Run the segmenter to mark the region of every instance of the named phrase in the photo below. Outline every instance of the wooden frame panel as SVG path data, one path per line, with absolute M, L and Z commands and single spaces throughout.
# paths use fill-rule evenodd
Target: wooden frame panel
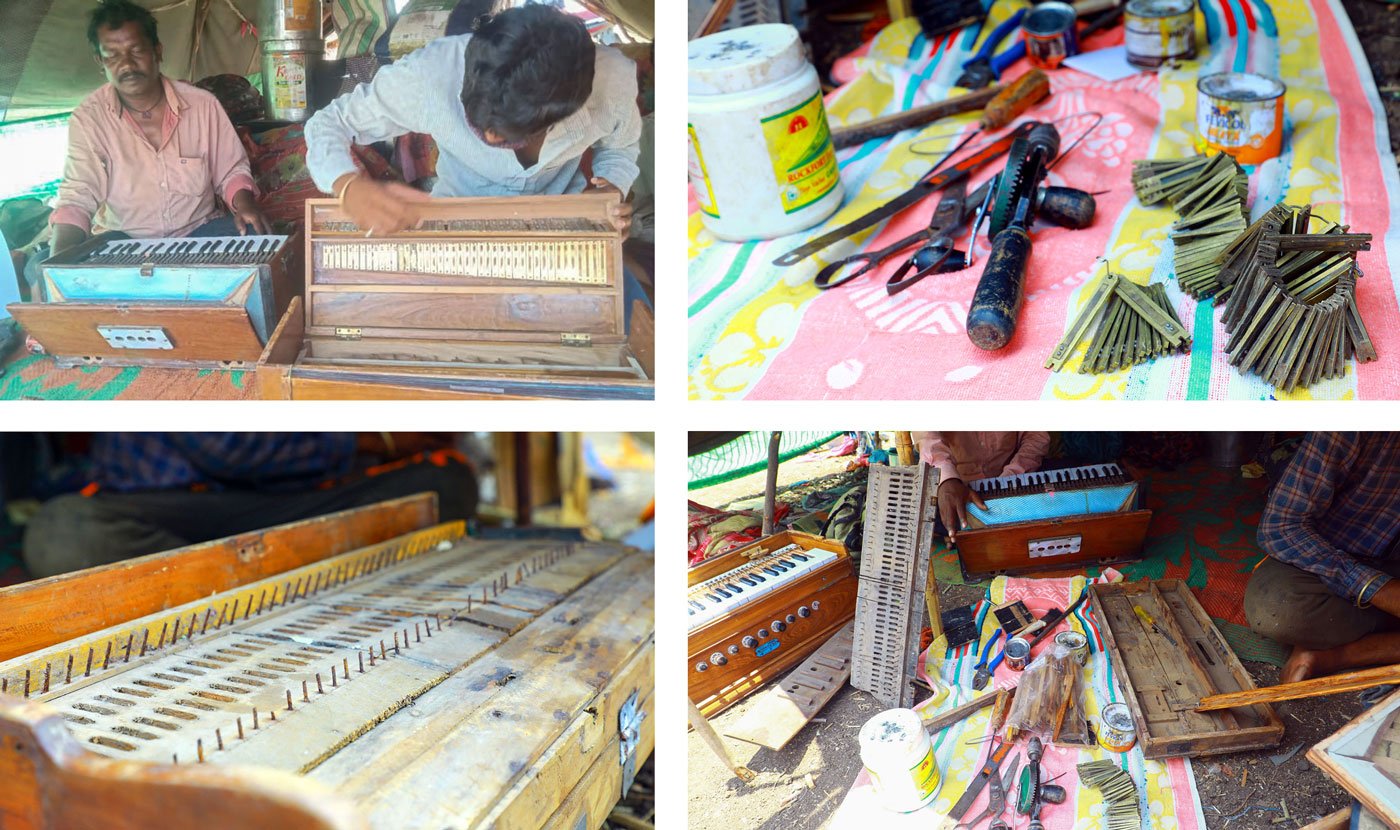
M 964 574 L 969 580 L 1001 574 L 1027 573 L 1075 567 L 1085 564 L 1102 564 L 1140 559 L 1152 515 L 1150 510 L 1142 509 L 1125 512 L 1063 517 L 1054 520 L 1019 522 L 973 530 L 962 530 L 957 537 L 957 551 Z M 1031 559 L 1028 554 L 1028 544 L 1034 540 L 1073 535 L 1082 536 L 1080 553 Z
M 1373 761 L 1342 754 L 1343 745 L 1365 736 L 1360 734 L 1389 720 L 1400 706 L 1400 691 L 1396 691 L 1374 706 L 1354 718 L 1340 729 L 1308 750 L 1305 756 L 1352 796 L 1362 803 L 1367 810 L 1393 827 L 1400 826 L 1400 805 L 1384 796 L 1389 795 L 1393 799 L 1400 794 L 1400 789 L 1389 776 L 1384 776 L 1384 783 L 1389 783 L 1388 792 L 1383 794 L 1373 780 L 1365 780 L 1381 774 Z

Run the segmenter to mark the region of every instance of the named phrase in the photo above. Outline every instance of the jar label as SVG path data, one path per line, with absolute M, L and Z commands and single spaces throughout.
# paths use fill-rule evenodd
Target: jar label
M 719 214 L 713 191 L 704 162 L 702 153 L 696 132 L 693 125 L 688 125 L 689 141 L 689 157 L 688 162 L 689 178 L 700 209 L 706 214 L 715 218 L 719 218 Z
M 307 106 L 306 68 L 302 62 L 305 58 L 304 54 L 289 54 L 284 56 L 278 55 L 275 59 L 274 73 L 271 92 L 274 107 L 278 109 L 301 109 Z
M 839 181 L 839 171 L 823 101 L 819 91 L 805 102 L 783 113 L 762 119 L 762 125 L 780 192 L 780 196 L 785 213 L 791 214 L 818 201 L 833 190 Z
M 936 790 L 940 779 L 931 744 L 929 750 L 918 763 L 911 767 L 911 773 L 916 791 L 921 799 L 927 798 Z

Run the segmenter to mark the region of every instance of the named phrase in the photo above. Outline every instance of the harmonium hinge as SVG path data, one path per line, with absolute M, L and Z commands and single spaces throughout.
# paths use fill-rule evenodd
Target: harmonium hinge
M 334 330 L 335 337 L 339 340 L 356 341 L 360 340 L 362 336 L 362 329 L 358 327 L 336 327 Z
M 591 334 L 585 333 L 566 333 L 560 335 L 561 345 L 583 347 L 591 347 Z
M 623 772 L 621 786 L 621 793 L 624 798 L 630 789 L 636 772 L 638 746 L 640 739 L 641 724 L 648 714 L 641 707 L 638 700 L 638 690 L 633 690 L 618 713 L 620 762 Z

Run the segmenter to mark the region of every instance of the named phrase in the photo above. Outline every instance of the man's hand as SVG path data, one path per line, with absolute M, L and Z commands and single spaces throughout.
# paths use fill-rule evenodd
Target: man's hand
M 592 193 L 604 192 L 616 194 L 621 202 L 609 208 L 609 214 L 616 228 L 626 237 L 630 229 L 633 215 L 633 204 L 625 199 L 624 195 L 620 189 L 605 178 L 595 177 L 590 180 L 590 185 L 583 192 Z
M 957 532 L 967 525 L 967 505 L 969 501 L 986 510 L 986 503 L 960 479 L 949 478 L 940 484 L 937 492 L 939 516 L 951 540 L 955 540 Z
M 347 174 L 336 181 L 335 192 L 341 194 L 341 205 L 358 226 L 366 230 L 368 236 L 388 235 L 416 226 L 420 220 L 418 206 L 432 198 L 429 194 L 401 182 L 381 182 L 357 173 Z
M 235 223 L 240 235 L 246 235 L 250 232 L 257 234 L 271 234 L 271 224 L 258 207 L 251 191 L 244 189 L 235 194 L 231 208 Z
M 77 226 L 64 223 L 57 223 L 53 226 L 50 244 L 50 257 L 57 255 L 68 249 L 86 241 L 89 235 L 86 230 Z

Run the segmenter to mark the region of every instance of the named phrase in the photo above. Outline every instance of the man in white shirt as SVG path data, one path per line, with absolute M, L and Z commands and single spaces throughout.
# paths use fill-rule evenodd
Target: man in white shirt
M 625 197 L 636 177 L 641 126 L 634 64 L 615 50 L 595 45 L 580 20 L 546 6 L 530 5 L 510 9 L 479 22 L 473 34 L 441 38 L 378 72 L 373 81 L 334 101 L 307 123 L 308 167 L 319 189 L 337 196 L 356 223 L 378 235 L 397 232 L 417 223 L 415 205 L 429 196 L 405 184 L 379 182 L 358 171 L 350 154 L 351 143 L 368 144 L 411 132 L 431 134 L 440 150 L 433 196 L 490 196 L 608 191 Z M 614 208 L 613 220 L 625 232 L 631 221 L 631 205 L 623 201 Z M 592 178 L 586 181 L 579 168 L 583 154 L 592 148 Z

